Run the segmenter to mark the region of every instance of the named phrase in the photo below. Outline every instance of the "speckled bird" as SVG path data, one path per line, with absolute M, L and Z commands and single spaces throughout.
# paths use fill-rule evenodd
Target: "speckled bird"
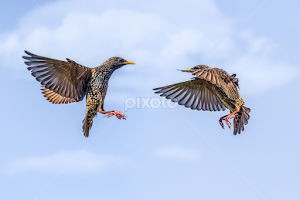
M 36 55 L 26 51 L 24 52 L 30 56 L 22 56 L 26 59 L 25 64 L 29 66 L 28 69 L 31 73 L 42 85 L 42 92 L 49 102 L 56 104 L 65 104 L 82 101 L 86 95 L 86 115 L 83 121 L 83 130 L 85 138 L 89 136 L 89 131 L 92 127 L 93 119 L 96 115 L 98 111 L 103 114 L 108 114 L 104 117 L 110 117 L 114 115 L 119 119 L 125 119 L 126 115 L 121 112 L 116 110 L 112 111 L 105 111 L 103 107 L 104 101 L 106 95 L 109 79 L 115 70 L 116 70 L 127 64 L 136 64 L 119 57 L 113 57 L 108 59 L 101 65 L 95 68 L 89 68 L 81 65 L 72 60 L 62 61 Z
M 224 119 L 229 128 L 231 128 L 231 123 L 228 119 L 234 118 L 234 130 L 233 134 L 235 135 L 244 131 L 244 125 L 248 124 L 250 109 L 244 106 L 245 104 L 238 90 L 239 86 L 238 84 L 239 80 L 236 76 L 236 74 L 229 75 L 226 71 L 216 68 L 212 68 L 205 65 L 199 65 L 189 69 L 180 71 L 189 72 L 196 76 L 192 80 L 154 89 L 155 90 L 159 90 L 155 93 L 162 93 L 161 96 L 164 96 L 168 99 L 170 99 L 174 102 L 178 102 L 179 105 L 183 105 L 188 108 L 206 111 L 206 110 L 213 111 L 220 111 L 228 108 L 231 113 L 220 118 L 219 122 L 223 129 L 224 128 L 223 121 Z

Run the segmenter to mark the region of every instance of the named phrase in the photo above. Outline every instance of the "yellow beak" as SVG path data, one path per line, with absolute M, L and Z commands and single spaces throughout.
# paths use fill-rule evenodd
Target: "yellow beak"
M 136 63 L 129 61 L 127 61 L 123 64 L 134 64 Z
M 192 70 L 193 69 L 185 69 L 187 70 L 182 70 L 182 72 L 188 72 Z

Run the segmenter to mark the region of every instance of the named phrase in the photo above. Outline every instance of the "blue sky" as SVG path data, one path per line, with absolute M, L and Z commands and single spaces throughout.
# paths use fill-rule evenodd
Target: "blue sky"
M 146 200 L 159 199 L 246 199 L 299 199 L 299 153 L 298 109 L 294 104 L 298 102 L 299 54 L 299 2 L 259 1 L 177 1 L 154 0 L 150 2 L 113 0 L 104 2 L 92 0 L 84 1 L 13 1 L 3 0 L 0 10 L 0 67 L 2 76 L 0 82 L 2 95 L 0 120 L 1 128 L 0 199 L 142 199 Z M 111 78 L 104 109 L 125 111 L 126 98 L 137 98 L 160 97 L 152 92 L 153 88 L 191 79 L 190 74 L 178 72 L 177 69 L 185 69 L 201 64 L 224 69 L 229 73 L 236 73 L 240 80 L 240 92 L 251 111 L 249 123 L 241 135 L 233 136 L 231 129 L 219 127 L 218 119 L 229 112 L 213 112 L 193 111 L 180 106 L 173 108 L 143 109 L 133 108 L 125 112 L 128 118 L 122 121 L 113 118 L 105 119 L 100 114 L 96 117 L 88 138 L 84 138 L 81 127 L 85 112 L 85 102 L 63 105 L 53 105 L 45 100 L 40 91 L 40 85 L 30 74 L 22 58 L 25 49 L 39 55 L 63 60 L 69 58 L 85 66 L 96 67 L 110 57 L 119 56 L 136 63 L 116 71 Z

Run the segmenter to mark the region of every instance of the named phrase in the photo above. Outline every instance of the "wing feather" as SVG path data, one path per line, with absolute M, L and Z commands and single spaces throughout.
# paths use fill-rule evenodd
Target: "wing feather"
M 66 104 L 75 102 L 75 100 L 71 98 L 64 97 L 56 93 L 51 90 L 44 88 L 43 87 L 42 92 L 48 101 L 49 101 L 54 104 Z
M 28 69 L 31 73 L 45 88 L 43 91 L 44 96 L 52 103 L 70 103 L 82 100 L 85 95 L 89 80 L 91 79 L 93 70 L 95 70 L 91 68 L 85 67 L 67 58 L 67 62 L 53 59 L 36 55 L 26 51 L 24 52 L 30 56 L 23 56 L 24 59 L 26 59 L 25 64 L 29 66 Z
M 153 89 L 158 91 L 154 93 L 161 93 L 161 96 L 165 96 L 167 99 L 171 99 L 174 102 L 178 102 L 179 105 L 184 105 L 184 106 L 192 109 L 203 110 L 217 111 L 226 109 L 225 105 L 219 100 L 217 96 L 212 89 L 211 84 L 206 81 L 202 79 L 196 79 L 189 81 L 179 83 L 171 85 Z

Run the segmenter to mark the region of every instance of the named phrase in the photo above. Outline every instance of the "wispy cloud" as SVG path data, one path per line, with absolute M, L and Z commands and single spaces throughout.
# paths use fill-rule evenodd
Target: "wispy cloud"
M 183 161 L 193 161 L 199 159 L 200 155 L 200 152 L 198 151 L 185 148 L 177 146 L 172 146 L 168 147 L 158 148 L 155 152 L 155 153 L 157 156 L 169 159 L 171 159 Z
M 58 173 L 64 168 L 69 165 L 66 169 L 63 173 L 68 174 L 83 174 L 100 173 L 109 169 L 113 169 L 117 167 L 125 166 L 128 162 L 128 158 L 123 156 L 103 155 L 98 155 L 92 152 L 88 151 L 83 152 L 78 156 L 79 152 L 75 151 L 76 152 L 58 152 L 51 155 L 41 156 L 33 156 L 11 160 L 11 161 L 7 163 L 4 169 L 4 172 L 11 175 L 16 174 L 35 171 L 34 172 Z M 70 165 L 69 164 L 76 156 L 77 158 Z
M 19 28 L 3 35 L 0 41 L 0 66 L 19 68 L 23 66 L 21 57 L 24 49 L 40 55 L 64 60 L 64 57 L 68 57 L 83 65 L 94 67 L 112 56 L 120 56 L 133 61 L 138 65 L 124 67 L 122 75 L 118 74 L 118 81 L 112 81 L 110 85 L 112 92 L 118 93 L 127 88 L 133 89 L 141 95 L 145 94 L 145 89 L 172 83 L 179 80 L 185 80 L 178 77 L 185 77 L 175 70 L 179 68 L 189 68 L 196 65 L 213 63 L 213 67 L 225 69 L 230 73 L 236 73 L 242 82 L 250 87 L 243 87 L 243 93 L 260 93 L 274 87 L 279 84 L 285 84 L 299 75 L 299 70 L 285 60 L 273 60 L 273 54 L 279 44 L 264 36 L 257 36 L 254 30 L 244 30 L 242 26 L 230 39 L 226 40 L 236 29 L 240 25 L 222 13 L 212 1 L 201 1 L 201 6 L 197 7 L 197 12 L 180 8 L 180 4 L 174 4 L 172 10 L 181 10 L 180 20 L 177 12 L 160 12 L 159 8 L 142 11 L 133 7 L 129 8 L 122 4 L 120 8 L 113 8 L 112 3 L 105 6 L 95 1 L 86 2 L 76 1 L 71 3 L 67 0 L 48 4 L 42 8 L 38 7 L 22 19 Z M 277 69 L 283 66 L 286 70 L 284 78 L 280 78 L 280 74 Z M 48 14 L 52 18 L 46 23 L 42 23 L 39 19 L 43 17 L 49 18 Z M 92 7 L 107 8 L 101 11 L 92 9 Z M 209 57 L 208 63 L 202 63 Z M 254 79 L 252 74 L 260 76 Z

